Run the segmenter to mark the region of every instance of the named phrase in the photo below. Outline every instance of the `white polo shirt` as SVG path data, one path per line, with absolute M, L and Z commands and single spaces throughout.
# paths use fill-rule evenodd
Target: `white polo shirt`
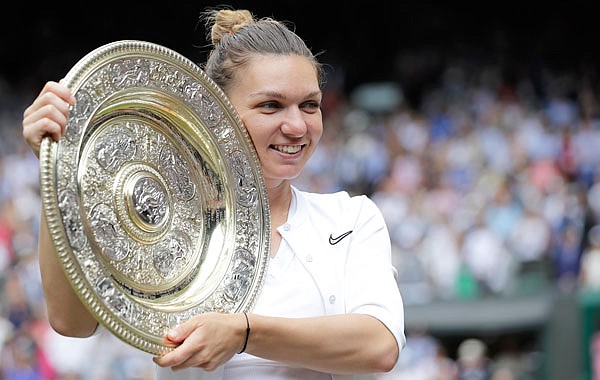
M 391 262 L 391 249 L 388 231 L 380 211 L 370 199 L 364 196 L 351 197 L 345 192 L 330 194 L 318 194 L 303 192 L 293 187 L 293 200 L 287 222 L 277 230 L 282 234 L 282 242 L 275 259 L 271 261 L 262 291 L 252 312 L 271 316 L 302 317 L 351 313 L 368 314 L 378 319 L 394 334 L 400 350 L 405 345 L 403 304 L 395 278 L 395 270 Z M 393 379 L 394 374 L 375 374 L 371 376 L 331 375 L 303 369 L 293 368 L 283 364 L 258 358 L 247 354 L 240 354 L 215 371 L 208 372 L 195 368 L 175 372 L 157 366 L 157 379 L 164 380 L 232 379 L 274 380 L 295 379 L 327 379 L 340 380 L 364 378 Z
M 254 314 L 295 318 L 322 316 L 325 310 L 317 285 L 315 281 L 291 248 L 285 239 L 282 239 L 279 249 L 275 257 L 270 259 L 266 277 L 259 297 L 253 310 Z M 225 365 L 223 379 L 250 380 L 287 380 L 292 379 L 315 380 L 331 380 L 331 375 L 297 367 L 292 367 L 283 363 L 267 360 L 244 353 L 245 354 L 236 355 Z M 293 195 L 287 223 L 277 229 L 282 233 L 294 220 L 296 209 L 296 196 Z

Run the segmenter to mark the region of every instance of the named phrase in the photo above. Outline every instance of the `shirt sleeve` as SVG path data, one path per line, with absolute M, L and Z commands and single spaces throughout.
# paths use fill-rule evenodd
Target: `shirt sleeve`
M 345 282 L 345 291 L 346 313 L 359 313 L 373 316 L 383 323 L 395 337 L 400 352 L 404 346 L 406 341 L 404 330 L 404 310 L 403 303 L 396 279 L 397 272 L 392 264 L 390 236 L 382 214 L 374 202 L 367 197 L 362 196 L 352 199 L 359 202 L 359 208 L 346 261 Z

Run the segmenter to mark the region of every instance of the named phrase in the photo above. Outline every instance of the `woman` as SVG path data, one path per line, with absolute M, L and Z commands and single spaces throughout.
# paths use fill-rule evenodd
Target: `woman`
M 393 370 L 405 341 L 403 329 L 403 305 L 394 277 L 388 232 L 380 211 L 366 196 L 351 197 L 346 193 L 316 194 L 299 191 L 290 182 L 298 176 L 317 146 L 323 130 L 321 103 L 322 68 L 302 40 L 282 23 L 269 19 L 255 20 L 249 11 L 223 9 L 205 13 L 214 47 L 204 68 L 205 72 L 222 88 L 236 109 L 249 133 L 258 154 L 268 192 L 272 225 L 271 258 L 266 279 L 252 313 L 208 313 L 196 316 L 170 330 L 165 339 L 178 344 L 177 348 L 163 356 L 154 358 L 160 378 L 195 378 L 204 372 L 196 368 L 188 371 L 171 371 L 194 367 L 212 371 L 225 379 L 249 378 L 256 379 L 341 379 L 346 374 L 386 373 Z M 40 266 L 50 322 L 54 329 L 63 335 L 83 337 L 93 335 L 98 324 L 75 295 L 55 258 L 45 224 L 40 232 Z M 73 97 L 69 90 L 58 83 L 49 81 L 31 106 L 24 112 L 23 136 L 37 155 L 44 135 L 58 140 L 64 131 Z

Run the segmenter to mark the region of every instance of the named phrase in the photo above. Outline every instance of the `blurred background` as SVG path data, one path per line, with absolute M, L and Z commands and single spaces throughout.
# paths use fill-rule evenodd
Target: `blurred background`
M 228 4 L 290 22 L 325 64 L 328 73 L 323 108 L 325 131 L 321 144 L 296 186 L 313 191 L 345 191 L 368 195 L 381 207 L 390 231 L 399 286 L 405 302 L 408 345 L 401 355 L 402 379 L 587 380 L 600 378 L 600 106 L 598 30 L 592 2 L 533 4 L 507 2 L 477 5 L 377 2 L 366 5 L 341 2 L 232 1 Z M 21 139 L 22 113 L 48 80 L 59 80 L 85 54 L 106 43 L 123 39 L 138 39 L 163 44 L 200 64 L 208 52 L 204 26 L 198 23 L 199 13 L 207 7 L 220 4 L 200 2 L 60 4 L 60 9 L 49 3 L 12 2 L 4 9 L 0 26 L 0 379 L 60 379 L 87 380 L 154 379 L 150 357 L 109 336 L 80 340 L 57 336 L 47 325 L 38 269 L 36 246 L 40 212 L 39 163 Z

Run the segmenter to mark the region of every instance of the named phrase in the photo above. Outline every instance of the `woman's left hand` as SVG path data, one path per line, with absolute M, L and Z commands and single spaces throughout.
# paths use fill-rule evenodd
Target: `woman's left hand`
M 159 357 L 153 359 L 156 364 L 162 367 L 170 367 L 175 370 L 191 367 L 199 367 L 209 371 L 213 370 L 225 363 L 235 354 L 241 350 L 245 341 L 246 329 L 246 321 L 243 313 L 229 314 L 212 312 L 195 316 L 178 326 L 170 330 L 165 338 L 168 345 L 177 345 L 173 350 Z

